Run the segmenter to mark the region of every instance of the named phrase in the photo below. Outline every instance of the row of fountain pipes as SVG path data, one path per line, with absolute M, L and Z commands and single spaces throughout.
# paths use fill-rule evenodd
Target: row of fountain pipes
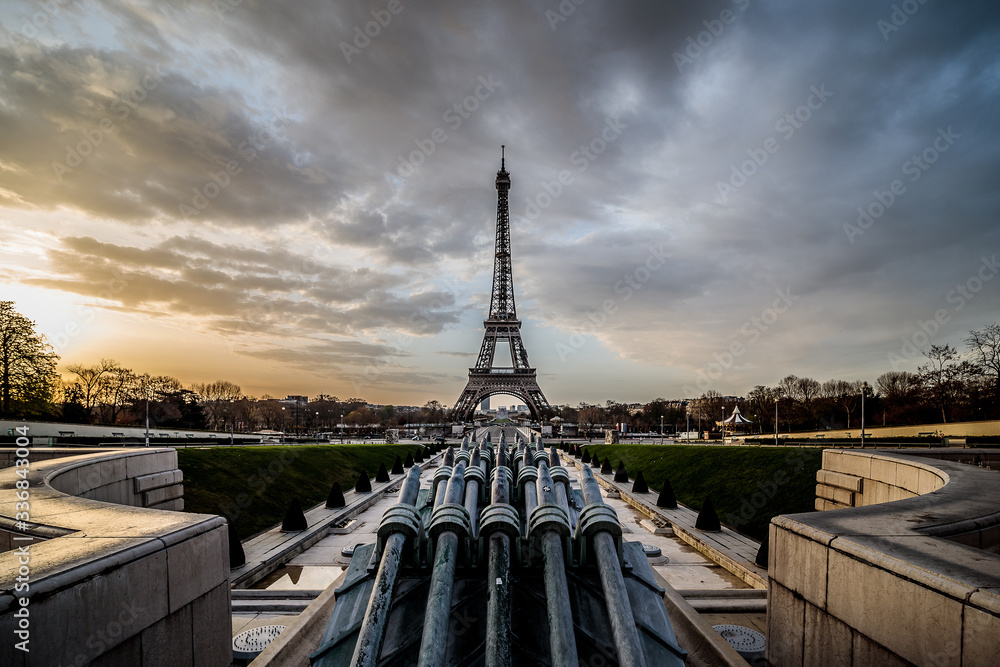
M 550 637 L 551 662 L 554 667 L 575 667 L 579 666 L 566 572 L 564 546 L 570 537 L 596 561 L 620 664 L 624 667 L 646 666 L 621 569 L 621 527 L 614 511 L 604 503 L 598 485 L 589 466 L 583 465 L 581 489 L 585 505 L 578 514 L 575 526 L 571 525 L 569 473 L 561 464 L 555 446 L 547 455 L 541 437 L 532 432 L 528 442 L 519 433 L 511 449 L 502 428 L 495 448 L 488 430 L 478 444 L 475 432 L 464 437 L 458 453 L 450 447 L 434 476 L 432 488 L 433 508 L 427 534 L 433 548 L 433 566 L 418 663 L 420 667 L 437 667 L 445 662 L 449 620 L 460 545 L 465 538 L 487 540 L 488 602 L 486 660 L 487 667 L 508 667 L 511 663 L 511 592 L 509 587 L 512 547 L 518 539 L 528 540 L 534 552 L 541 552 Z M 352 661 L 354 667 L 376 667 L 404 551 L 421 535 L 421 518 L 416 506 L 420 483 L 420 468 L 413 465 L 404 481 L 398 503 L 385 512 L 379 528 L 376 553 L 381 555 L 378 570 Z M 491 483 L 490 502 L 478 517 L 479 491 L 489 472 Z M 514 483 L 524 501 L 526 527 L 523 531 L 517 509 L 511 503 Z

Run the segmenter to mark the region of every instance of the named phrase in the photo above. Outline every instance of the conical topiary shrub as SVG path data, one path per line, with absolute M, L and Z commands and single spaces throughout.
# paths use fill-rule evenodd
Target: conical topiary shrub
M 384 463 L 380 463 L 379 469 L 376 474 L 375 481 L 381 483 L 390 481 L 390 477 L 388 471 L 385 466 Z
M 339 483 L 335 481 L 332 486 L 327 498 L 326 505 L 327 508 L 338 508 L 346 506 L 346 502 Z
M 606 457 L 602 465 L 601 472 L 603 474 L 611 474 L 613 471 L 609 458 Z
M 627 472 L 624 465 L 624 461 L 620 461 L 619 465 L 615 473 L 614 481 L 617 483 L 627 483 L 629 480 Z
M 765 533 L 764 538 L 758 551 L 755 558 L 755 564 L 765 569 L 768 567 L 769 549 L 769 531 Z
M 397 455 L 390 473 L 395 474 L 402 474 L 404 471 L 403 466 L 403 462 L 400 456 Z
M 371 483 L 366 471 L 363 468 L 360 472 L 358 480 L 355 487 L 355 491 L 358 493 L 367 493 L 372 491 Z
M 413 458 L 414 463 L 423 463 L 425 459 L 424 458 L 423 447 L 420 447 L 417 451 Z
M 707 531 L 721 531 L 721 525 L 716 511 L 710 498 L 706 498 L 704 502 L 697 518 L 695 527 L 700 530 Z
M 664 481 L 659 495 L 656 502 L 656 506 L 659 507 L 671 509 L 677 509 L 678 505 L 669 478 L 663 480 Z
M 648 486 L 641 470 L 636 475 L 633 485 L 632 490 L 635 493 L 648 493 L 649 491 Z
M 245 564 L 246 560 L 245 553 L 240 540 L 236 532 L 234 523 L 227 520 L 229 545 L 229 557 L 231 569 L 239 567 Z
M 591 457 L 588 451 L 584 450 L 582 458 L 582 463 L 589 464 L 591 463 Z
M 406 468 L 411 468 L 415 462 L 412 453 L 408 453 L 403 465 Z
M 282 532 L 299 532 L 307 529 L 308 525 L 298 498 L 294 498 L 291 502 L 286 513 L 281 529 Z

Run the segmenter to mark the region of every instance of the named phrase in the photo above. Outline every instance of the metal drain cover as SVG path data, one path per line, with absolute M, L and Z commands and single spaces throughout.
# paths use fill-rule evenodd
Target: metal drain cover
M 233 659 L 251 660 L 257 657 L 287 626 L 281 625 L 266 625 L 249 629 L 239 633 L 233 638 Z
M 764 655 L 766 640 L 765 636 L 753 629 L 736 625 L 720 624 L 713 627 L 743 658 L 749 660 Z

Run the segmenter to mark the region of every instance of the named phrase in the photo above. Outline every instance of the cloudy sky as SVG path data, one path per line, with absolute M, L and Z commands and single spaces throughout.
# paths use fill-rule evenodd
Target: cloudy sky
M 801 3 L 755 0 L 680 2 L 516 0 L 512 2 L 183 0 L 8 0 L 0 11 L 0 295 L 37 322 L 67 364 L 111 357 L 138 370 L 175 375 L 185 382 L 232 379 L 251 394 L 328 393 L 393 403 L 455 402 L 479 349 L 490 287 L 500 144 L 507 144 L 516 295 L 528 354 L 549 401 L 556 404 L 696 395 L 708 389 L 737 394 L 788 375 L 871 380 L 886 370 L 914 370 L 930 343 L 961 345 L 967 332 L 998 320 L 1000 298 L 1000 8 L 993 2 L 835 0 Z

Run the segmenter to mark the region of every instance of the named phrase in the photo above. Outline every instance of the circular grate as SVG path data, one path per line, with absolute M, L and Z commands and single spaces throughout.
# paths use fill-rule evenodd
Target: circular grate
M 761 633 L 746 627 L 735 625 L 723 624 L 712 626 L 743 658 L 748 659 L 762 655 L 765 649 L 766 637 Z
M 646 556 L 652 558 L 656 557 L 661 555 L 661 550 L 658 546 L 642 543 L 642 546 Z
M 255 658 L 285 629 L 285 625 L 266 625 L 249 629 L 238 633 L 233 639 L 233 659 L 251 659 Z

